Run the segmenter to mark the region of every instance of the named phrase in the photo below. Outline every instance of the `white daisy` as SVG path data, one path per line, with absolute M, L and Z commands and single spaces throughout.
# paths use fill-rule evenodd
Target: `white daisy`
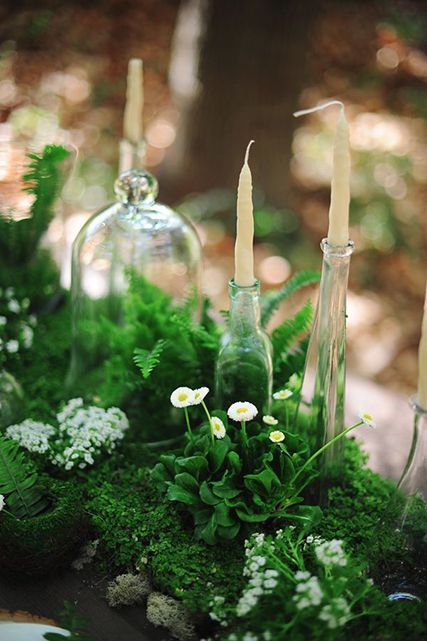
M 292 396 L 293 394 L 292 390 L 287 389 L 283 389 L 278 391 L 273 394 L 273 398 L 276 400 L 286 400 Z
M 207 387 L 200 387 L 202 388 L 198 388 L 193 391 L 194 393 L 193 405 L 199 405 L 204 399 L 209 392 L 209 388 Z
M 272 426 L 274 426 L 278 424 L 278 420 L 273 416 L 269 415 L 264 415 L 262 419 L 265 424 Z
M 170 397 L 171 402 L 174 407 L 181 408 L 188 407 L 194 404 L 194 392 L 191 388 L 183 386 L 175 389 L 172 393 Z
M 221 419 L 217 417 L 211 417 L 211 425 L 212 431 L 215 437 L 219 439 L 220 439 L 224 438 L 226 434 L 226 430 L 224 425 Z
M 269 438 L 273 443 L 278 443 L 282 442 L 285 438 L 285 435 L 282 431 L 278 430 L 277 430 L 270 433 Z
M 376 424 L 372 417 L 373 416 L 368 413 L 364 412 L 358 412 L 358 417 L 363 423 L 372 428 L 376 428 Z
M 253 419 L 258 413 L 256 406 L 249 402 L 236 402 L 231 405 L 228 409 L 227 413 L 229 417 L 233 420 L 238 422 L 245 421 L 249 421 Z

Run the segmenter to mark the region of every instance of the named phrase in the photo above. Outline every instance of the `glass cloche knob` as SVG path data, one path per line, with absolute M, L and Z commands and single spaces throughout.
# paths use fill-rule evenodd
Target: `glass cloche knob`
M 114 183 L 114 191 L 118 201 L 128 205 L 150 205 L 154 203 L 158 194 L 158 183 L 155 177 L 151 174 L 143 170 L 132 169 L 121 174 Z

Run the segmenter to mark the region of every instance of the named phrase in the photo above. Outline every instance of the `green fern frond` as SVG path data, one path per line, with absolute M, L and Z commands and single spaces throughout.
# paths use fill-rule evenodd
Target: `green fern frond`
M 316 283 L 320 280 L 320 273 L 317 271 L 306 270 L 297 273 L 287 282 L 280 289 L 268 292 L 261 297 L 261 323 L 263 327 L 266 327 L 272 316 L 279 306 L 281 302 L 303 287 Z
M 313 317 L 313 307 L 310 299 L 295 315 L 294 317 L 286 320 L 278 327 L 273 331 L 272 335 L 273 351 L 275 359 L 275 363 L 279 366 L 286 361 L 290 351 L 293 345 L 301 336 L 309 331 Z
M 48 503 L 46 498 L 38 486 L 38 477 L 36 473 L 30 470 L 25 460 L 24 454 L 19 449 L 19 445 L 12 440 L 2 437 L 0 440 L 0 493 L 6 497 L 7 507 L 10 512 L 19 519 L 33 517 L 40 513 L 47 507 Z
M 70 153 L 61 146 L 53 145 L 47 145 L 41 154 L 32 153 L 28 155 L 30 163 L 23 177 L 25 182 L 24 191 L 33 195 L 34 199 L 30 211 L 31 217 L 15 221 L 10 215 L 0 212 L 0 258 L 7 263 L 18 264 L 29 261 L 35 253 L 42 235 L 46 230 L 53 217 L 54 211 L 53 206 L 61 185 L 61 173 L 59 165 Z
M 135 347 L 133 359 L 138 368 L 139 368 L 144 379 L 148 379 L 150 375 L 160 361 L 160 357 L 167 344 L 168 341 L 160 338 L 155 344 L 151 351 Z

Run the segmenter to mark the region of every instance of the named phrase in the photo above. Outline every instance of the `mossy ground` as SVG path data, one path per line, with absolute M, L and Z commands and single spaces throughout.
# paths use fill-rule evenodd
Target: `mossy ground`
M 85 506 L 94 530 L 94 538 L 100 538 L 99 562 L 111 575 L 140 566 L 146 566 L 156 588 L 181 599 L 194 612 L 208 612 L 211 595 L 220 591 L 228 602 L 238 597 L 243 581 L 242 572 L 244 557 L 243 541 L 238 539 L 218 546 L 208 546 L 194 539 L 192 526 L 175 506 L 158 493 L 149 480 L 148 470 L 158 456 L 136 440 L 135 433 L 132 429 L 117 452 L 95 468 L 82 472 L 79 478 Z M 355 443 L 349 442 L 346 448 L 346 466 L 341 481 L 329 490 L 329 503 L 324 509 L 324 515 L 317 532 L 327 538 L 342 538 L 353 553 L 369 560 L 370 574 L 379 580 L 383 568 L 380 558 L 386 550 L 395 561 L 415 562 L 401 546 L 392 528 L 380 537 L 376 533 L 392 493 L 392 485 L 370 470 L 363 467 L 363 456 Z M 34 419 L 51 420 L 64 396 L 63 386 L 69 360 L 69 308 L 67 300 L 55 312 L 40 316 L 33 349 L 25 355 L 13 371 L 23 387 L 27 397 L 26 414 Z M 423 605 L 415 603 L 391 604 L 378 590 L 378 616 L 356 622 L 346 628 L 346 639 L 359 638 L 375 641 L 423 639 L 427 628 L 427 613 Z

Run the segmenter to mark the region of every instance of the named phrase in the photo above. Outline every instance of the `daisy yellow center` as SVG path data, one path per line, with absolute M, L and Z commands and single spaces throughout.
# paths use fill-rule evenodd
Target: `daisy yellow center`
M 370 415 L 366 413 L 364 413 L 363 416 L 364 419 L 371 421 L 373 420 L 373 417 Z
M 178 400 L 180 401 L 184 401 L 188 399 L 188 394 L 184 393 L 180 393 L 178 396 Z
M 243 408 L 245 407 L 241 408 L 238 408 L 237 411 L 238 414 L 243 414 L 247 413 L 247 408 Z

